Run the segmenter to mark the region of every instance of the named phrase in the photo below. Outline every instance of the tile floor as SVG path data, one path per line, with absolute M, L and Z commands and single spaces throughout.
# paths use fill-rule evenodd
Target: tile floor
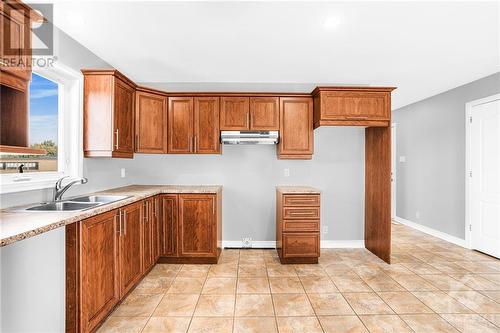
M 393 225 L 393 265 L 387 265 L 365 249 L 322 249 L 319 265 L 280 265 L 275 250 L 224 250 L 217 265 L 156 265 L 149 274 L 113 313 L 100 329 L 98 333 L 181 332 L 289 333 L 342 332 L 402 333 L 407 332 L 427 333 L 436 332 L 500 332 L 500 261 L 477 252 L 467 250 L 400 225 Z

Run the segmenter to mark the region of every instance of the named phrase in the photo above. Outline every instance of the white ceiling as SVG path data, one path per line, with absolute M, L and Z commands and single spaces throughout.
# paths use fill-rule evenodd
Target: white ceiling
M 54 7 L 55 24 L 86 47 L 135 81 L 163 83 L 175 88 L 175 83 L 186 90 L 223 86 L 227 89 L 249 86 L 255 88 L 261 84 L 263 89 L 307 87 L 319 84 L 349 84 L 397 86 L 393 99 L 394 109 L 494 73 L 500 71 L 499 2 L 491 2 L 238 2 L 160 2 L 73 1 L 56 3 Z

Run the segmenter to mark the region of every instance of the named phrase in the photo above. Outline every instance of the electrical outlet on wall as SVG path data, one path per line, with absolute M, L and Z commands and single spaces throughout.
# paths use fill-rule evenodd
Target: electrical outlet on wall
M 323 234 L 328 234 L 328 226 L 323 226 L 322 228 Z
M 125 168 L 121 168 L 120 171 L 121 178 L 125 178 L 126 176 L 126 172 Z
M 252 246 L 252 238 L 250 237 L 243 237 L 242 240 L 242 247 L 245 248 L 251 248 Z
M 289 168 L 285 168 L 284 171 L 284 177 L 289 177 L 290 175 L 290 170 Z
M 401 163 L 405 163 L 406 161 L 406 156 L 400 156 L 399 159 L 400 164 Z

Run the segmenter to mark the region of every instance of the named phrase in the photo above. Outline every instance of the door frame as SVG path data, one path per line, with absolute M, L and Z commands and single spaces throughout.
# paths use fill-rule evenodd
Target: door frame
M 471 204 L 472 200 L 471 196 L 472 178 L 470 174 L 471 172 L 471 160 L 470 162 L 471 154 L 471 120 L 473 107 L 484 104 L 500 100 L 500 94 L 496 94 L 487 97 L 471 101 L 465 104 L 465 124 L 466 130 L 465 141 L 465 152 L 466 156 L 465 161 L 465 175 L 464 173 L 465 181 L 465 247 L 472 250 L 472 231 L 473 222 L 471 216 Z
M 396 150 L 397 144 L 396 142 L 397 138 L 397 123 L 393 122 L 391 125 L 391 183 L 391 221 L 397 218 L 396 206 L 397 200 L 396 185 L 397 187 L 397 154 Z

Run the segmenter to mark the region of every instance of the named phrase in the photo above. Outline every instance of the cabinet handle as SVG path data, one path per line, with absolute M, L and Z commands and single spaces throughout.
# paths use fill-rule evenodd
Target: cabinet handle
M 123 218 L 124 222 L 123 225 L 124 223 L 123 233 L 124 237 L 126 235 L 127 223 L 127 216 L 126 211 L 123 211 Z
M 213 200 L 212 203 L 212 209 L 214 215 L 215 213 L 215 200 Z
M 118 149 L 119 145 L 119 131 L 117 128 L 115 131 L 115 149 Z
M 193 152 L 193 137 L 191 137 L 190 140 L 190 146 L 189 151 L 192 152 Z
M 198 151 L 197 150 L 197 136 L 194 136 L 193 140 L 194 144 L 194 152 Z
M 119 211 L 117 216 L 116 214 L 114 217 L 115 223 L 115 225 L 118 219 L 118 233 L 120 236 L 121 232 L 121 212 Z
M 293 215 L 314 215 L 314 212 L 291 212 L 288 214 Z
M 247 112 L 247 127 L 249 130 L 250 126 L 250 112 Z
M 139 136 L 137 135 L 135 135 L 135 147 L 136 149 L 134 150 L 138 151 L 139 149 Z

